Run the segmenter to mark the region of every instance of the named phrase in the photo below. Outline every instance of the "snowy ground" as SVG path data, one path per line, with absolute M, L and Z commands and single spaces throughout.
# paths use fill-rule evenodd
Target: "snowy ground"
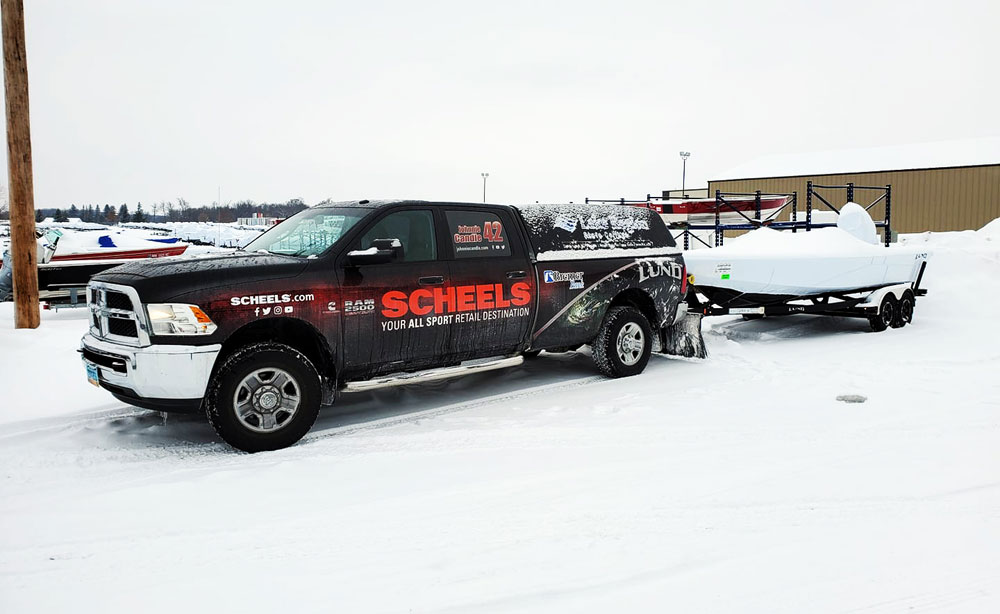
M 596 376 L 587 354 L 545 355 L 520 367 L 448 381 L 346 395 L 338 405 L 325 409 L 311 435 L 290 450 L 249 456 L 224 448 L 201 418 L 162 417 L 126 406 L 87 384 L 75 348 L 86 324 L 80 311 L 47 312 L 38 331 L 13 331 L 10 304 L 0 306 L 0 468 L 0 612 L 234 611 L 345 612 L 999 612 L 1000 608 L 1000 360 L 1000 242 L 972 233 L 909 237 L 935 250 L 912 326 L 875 334 L 861 321 L 800 317 L 749 322 L 715 318 L 707 335 L 711 357 L 701 362 L 654 356 L 643 376 L 613 382 Z M 862 405 L 835 401 L 842 393 L 868 396 Z

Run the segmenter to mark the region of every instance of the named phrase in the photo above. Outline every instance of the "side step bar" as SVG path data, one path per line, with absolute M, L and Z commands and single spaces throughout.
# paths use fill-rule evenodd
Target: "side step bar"
M 363 381 L 349 382 L 342 388 L 342 392 L 357 392 L 392 386 L 441 380 L 468 374 L 516 366 L 523 363 L 524 357 L 519 355 L 511 357 L 495 357 L 465 361 L 456 366 L 425 370 L 424 371 L 395 373 Z

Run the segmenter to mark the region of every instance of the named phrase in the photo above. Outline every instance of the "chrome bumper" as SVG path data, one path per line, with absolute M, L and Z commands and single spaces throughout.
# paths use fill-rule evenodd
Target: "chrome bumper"
M 97 366 L 100 381 L 117 387 L 129 389 L 140 397 L 154 399 L 199 399 L 203 397 L 217 357 L 221 349 L 221 344 L 202 346 L 170 345 L 152 345 L 140 348 L 111 343 L 97 339 L 88 333 L 81 339 L 81 350 L 106 358 L 101 361 L 112 364 L 105 366 L 83 356 L 84 361 Z

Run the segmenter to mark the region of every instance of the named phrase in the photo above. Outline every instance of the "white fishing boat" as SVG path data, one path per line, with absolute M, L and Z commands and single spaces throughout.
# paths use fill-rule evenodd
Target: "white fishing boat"
M 880 246 L 875 226 L 867 212 L 857 204 L 849 203 L 840 210 L 836 227 L 814 229 L 808 232 L 801 230 L 795 233 L 761 228 L 729 241 L 723 247 L 685 252 L 687 272 L 694 276 L 694 287 L 716 305 L 731 307 L 784 303 L 792 300 L 836 293 L 862 292 L 916 281 L 928 254 L 918 249 L 895 245 L 888 247 Z

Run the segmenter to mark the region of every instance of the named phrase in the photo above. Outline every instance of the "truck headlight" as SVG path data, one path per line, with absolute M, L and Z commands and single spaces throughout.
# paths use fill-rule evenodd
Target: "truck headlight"
M 205 312 L 195 305 L 169 303 L 171 304 L 147 304 L 146 309 L 152 329 L 152 335 L 191 335 L 212 334 L 218 327 Z

